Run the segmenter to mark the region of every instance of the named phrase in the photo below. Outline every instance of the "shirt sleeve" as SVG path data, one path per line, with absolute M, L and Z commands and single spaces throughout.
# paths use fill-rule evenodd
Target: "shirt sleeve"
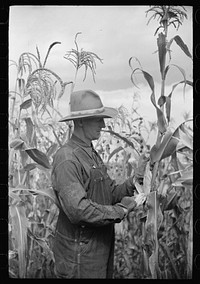
M 107 225 L 107 224 L 120 222 L 124 218 L 125 214 L 124 210 L 121 206 L 117 204 L 112 206 L 110 205 L 102 205 L 92 201 L 86 197 L 86 191 L 85 191 L 81 174 L 81 165 L 74 161 L 66 160 L 58 165 L 54 170 L 53 176 L 54 180 L 54 187 L 56 191 L 63 210 L 68 217 L 71 222 L 75 224 L 81 224 L 97 226 Z
M 112 204 L 115 204 L 122 201 L 120 200 L 125 196 L 133 196 L 134 194 L 135 189 L 135 185 L 133 183 L 133 176 L 129 178 L 123 183 L 121 184 L 116 184 L 116 181 L 111 179 L 110 176 L 110 185 L 112 193 Z M 100 165 L 104 165 L 104 164 L 101 157 L 100 156 L 96 151 L 93 152 L 95 152 Z M 106 173 L 107 175 L 107 171 L 106 169 Z

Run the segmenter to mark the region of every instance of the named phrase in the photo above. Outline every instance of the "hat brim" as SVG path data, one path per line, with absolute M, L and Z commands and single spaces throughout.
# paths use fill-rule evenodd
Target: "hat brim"
M 108 107 L 104 107 L 104 111 L 100 113 L 90 113 L 86 114 L 88 113 L 77 115 L 75 115 L 71 114 L 59 120 L 59 122 L 61 122 L 73 120 L 81 118 L 94 117 L 110 118 L 114 118 L 117 115 L 118 111 L 116 109 Z

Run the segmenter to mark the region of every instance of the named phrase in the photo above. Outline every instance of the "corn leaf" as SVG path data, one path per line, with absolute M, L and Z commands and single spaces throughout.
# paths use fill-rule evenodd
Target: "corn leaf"
M 161 160 L 170 156 L 176 151 L 176 148 L 179 141 L 178 142 L 179 133 L 179 129 L 177 129 L 174 133 L 173 132 L 171 136 L 168 140 L 168 136 L 167 139 L 161 143 L 161 145 L 160 149 L 163 149 L 162 154 L 160 160 Z M 166 141 L 166 144 L 165 142 Z
M 179 129 L 179 133 L 180 141 L 186 146 L 190 149 L 193 150 L 193 141 L 192 137 L 188 134 L 190 133 L 187 133 L 183 125 L 181 125 Z
M 53 253 L 50 248 L 47 242 L 46 238 L 44 238 L 38 237 L 29 230 L 28 231 L 28 236 L 30 237 L 38 243 L 36 244 L 40 244 L 38 245 L 43 249 L 43 253 L 48 260 L 49 260 L 53 259 L 54 261 L 54 258 Z
M 171 108 L 171 96 L 167 96 L 169 97 L 166 97 L 166 116 L 168 123 L 170 122 Z
M 51 167 L 51 166 L 48 159 L 47 155 L 39 150 L 35 148 L 30 148 L 32 149 L 27 149 L 25 150 L 30 157 L 37 163 L 48 169 L 52 168 Z
M 168 193 L 168 197 L 167 195 L 165 201 L 163 208 L 163 211 L 167 211 L 173 209 L 174 209 L 174 208 L 176 205 L 179 197 L 177 196 L 177 192 L 173 192 L 169 194 Z
M 173 87 L 173 89 L 175 85 L 175 87 L 180 83 L 184 83 L 183 91 L 183 95 L 185 96 L 185 92 L 186 84 L 188 84 L 188 81 L 190 85 L 192 83 L 186 79 L 186 74 L 184 69 L 179 66 L 175 64 L 171 64 L 171 66 L 174 66 L 179 69 L 179 70 L 183 76 L 184 80 L 184 81 L 179 82 L 179 83 L 174 85 Z
M 124 137 L 116 132 L 112 130 L 108 129 L 110 130 L 101 130 L 104 132 L 108 132 L 113 135 L 121 139 L 125 142 L 136 151 L 139 156 L 139 153 L 132 142 L 125 137 Z
M 137 87 L 134 82 L 133 78 L 133 74 L 138 70 L 140 70 L 142 73 L 144 77 L 148 83 L 151 89 L 152 93 L 150 98 L 152 103 L 156 109 L 157 115 L 157 119 L 158 128 L 160 132 L 160 133 L 164 133 L 166 131 L 167 127 L 167 125 L 166 120 L 162 111 L 156 104 L 155 95 L 155 89 L 153 77 L 147 72 L 140 68 L 137 68 L 132 71 L 131 78 L 132 83 Z
M 146 165 L 144 176 L 143 183 L 143 191 L 146 195 L 150 193 L 151 189 L 151 184 L 152 174 L 150 170 L 150 163 L 149 161 Z
M 26 153 L 24 149 L 20 150 L 22 149 L 18 150 L 20 151 L 21 161 L 23 168 L 25 166 L 29 157 L 27 153 Z
M 32 103 L 32 99 L 29 99 L 25 101 L 20 105 L 20 110 L 25 109 L 29 109 L 27 108 L 31 107 Z
M 20 78 L 17 79 L 20 93 L 22 93 L 24 89 L 25 84 L 25 80 Z
M 151 273 L 149 267 L 149 260 L 147 254 L 147 253 L 143 247 L 142 249 L 142 266 L 141 268 L 144 276 L 149 277 L 151 276 Z
M 163 80 L 167 79 L 166 78 L 167 73 L 169 69 L 169 65 L 168 64 L 165 68 L 164 72 L 164 76 Z
M 26 191 L 30 193 L 31 194 L 33 194 L 45 196 L 52 200 L 58 207 L 60 206 L 56 196 L 52 188 L 50 187 L 45 188 L 41 189 L 37 189 L 27 188 L 21 185 L 18 187 L 14 188 L 10 188 L 11 193 L 12 192 L 19 191 Z
M 17 248 L 19 260 L 18 262 L 19 264 L 19 277 L 21 278 L 25 278 L 26 276 L 26 266 L 27 246 L 27 235 L 28 221 L 26 217 L 25 211 L 25 207 L 21 205 L 11 205 L 10 208 L 10 212 L 12 228 L 12 233 L 15 240 L 16 250 Z
M 43 65 L 43 69 L 45 67 L 47 59 L 51 50 L 53 46 L 57 44 L 61 44 L 61 42 L 53 42 L 49 47 L 49 48 L 46 55 Z
M 36 138 L 35 129 L 31 118 L 29 117 L 25 118 L 24 119 L 26 123 L 26 135 L 30 146 L 32 147 L 36 146 Z
M 193 169 L 188 169 L 190 170 L 181 171 L 180 174 L 181 172 L 181 177 L 176 180 L 172 185 L 176 187 L 177 186 L 191 186 L 193 183 Z
M 9 198 L 10 197 L 13 199 L 12 204 L 13 205 L 14 205 L 19 202 L 21 201 L 21 199 L 18 194 L 14 193 L 13 191 L 9 189 L 8 196 L 9 194 Z
M 152 148 L 150 154 L 151 161 L 154 163 L 154 162 L 159 161 L 171 155 L 175 152 L 177 145 L 180 139 L 180 130 L 183 130 L 183 124 L 187 122 L 192 120 L 193 119 L 188 119 L 180 124 L 172 134 L 172 131 L 170 129 L 166 132 L 159 147 L 158 148 L 155 144 Z M 183 132 L 181 134 L 183 138 L 183 144 L 185 140 L 185 142 L 189 148 L 192 148 L 192 140 L 188 135 L 187 139 Z
M 140 194 L 144 193 L 144 189 L 142 185 L 141 185 L 137 182 L 134 184 L 138 193 L 139 194 Z
M 178 46 L 179 44 L 179 46 L 188 57 L 192 59 L 192 56 L 187 46 L 183 41 L 180 36 L 177 35 L 173 38 L 177 44 Z
M 122 150 L 124 149 L 122 148 L 124 147 L 120 146 L 118 147 L 111 152 L 108 158 L 108 162 L 107 160 L 108 163 L 110 159 L 117 153 Z
M 35 163 L 28 163 L 30 164 L 26 164 L 24 167 L 25 172 L 26 171 L 30 171 L 34 169 L 35 169 L 37 164 Z
M 172 137 L 173 134 L 171 130 L 169 129 L 165 134 L 159 147 L 157 148 L 155 144 L 154 147 L 153 146 L 150 153 L 150 157 L 153 164 L 154 163 L 157 161 L 161 161 L 160 160 L 169 156 L 172 155 L 175 150 L 178 143 L 178 141 L 176 138 Z M 177 134 L 175 135 L 178 135 L 178 131 L 177 129 Z
M 23 147 L 24 143 L 24 141 L 22 139 L 18 138 L 16 139 L 14 139 L 10 144 L 10 148 L 14 148 L 16 150 L 21 149 Z
M 49 157 L 53 155 L 57 150 L 59 146 L 57 143 L 53 143 L 49 148 L 47 151 L 47 157 Z
M 165 243 L 161 241 L 160 243 L 162 247 L 166 252 L 166 256 L 167 255 L 169 259 L 173 269 L 176 275 L 177 280 L 178 279 L 182 279 L 181 278 L 178 272 L 172 256 L 171 255 L 170 251 L 168 247 Z

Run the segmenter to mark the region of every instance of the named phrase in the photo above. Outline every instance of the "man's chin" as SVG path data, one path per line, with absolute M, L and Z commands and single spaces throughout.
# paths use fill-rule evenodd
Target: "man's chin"
M 98 140 L 100 137 L 101 133 L 99 131 L 96 136 L 96 137 L 93 138 L 93 140 Z

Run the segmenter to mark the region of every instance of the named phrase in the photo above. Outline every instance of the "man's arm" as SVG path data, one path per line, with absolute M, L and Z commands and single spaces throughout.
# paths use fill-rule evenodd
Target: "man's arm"
M 123 219 L 126 214 L 126 209 L 119 204 L 113 205 L 102 205 L 87 199 L 81 175 L 81 166 L 78 162 L 66 160 L 57 166 L 53 173 L 53 179 L 54 187 L 56 191 L 63 210 L 68 217 L 72 223 L 80 224 L 84 224 L 98 226 L 119 222 Z

